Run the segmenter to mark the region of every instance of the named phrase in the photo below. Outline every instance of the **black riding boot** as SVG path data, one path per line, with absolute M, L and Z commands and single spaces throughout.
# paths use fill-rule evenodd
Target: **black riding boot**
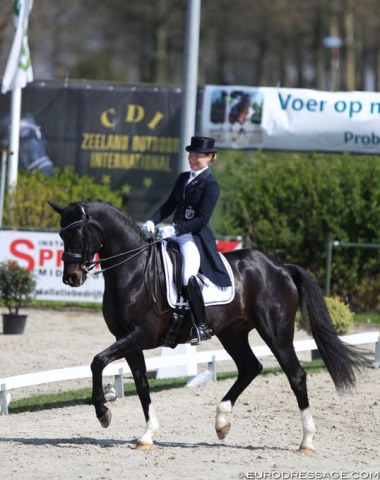
M 211 339 L 211 331 L 207 324 L 206 317 L 206 313 L 202 295 L 200 287 L 197 280 L 195 276 L 191 276 L 187 288 L 188 298 L 190 309 L 193 315 L 194 319 L 194 323 L 192 331 L 190 338 L 190 343 L 193 345 L 199 345 L 203 341 Z

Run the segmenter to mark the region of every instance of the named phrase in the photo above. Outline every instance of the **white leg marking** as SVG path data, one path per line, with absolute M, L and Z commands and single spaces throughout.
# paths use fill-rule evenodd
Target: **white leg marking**
M 302 424 L 303 430 L 303 437 L 300 449 L 305 451 L 314 452 L 315 450 L 313 443 L 313 439 L 316 429 L 315 424 L 313 419 L 309 408 L 300 411 L 301 415 Z
M 153 445 L 153 434 L 157 431 L 159 427 L 159 423 L 155 413 L 152 405 L 150 405 L 149 410 L 149 419 L 146 425 L 146 429 L 142 437 L 138 440 L 138 444 L 137 445 L 141 447 L 145 446 L 148 447 Z
M 230 401 L 223 401 L 218 404 L 216 411 L 215 428 L 219 439 L 224 439 L 228 433 L 230 429 L 230 415 L 232 411 L 232 405 Z

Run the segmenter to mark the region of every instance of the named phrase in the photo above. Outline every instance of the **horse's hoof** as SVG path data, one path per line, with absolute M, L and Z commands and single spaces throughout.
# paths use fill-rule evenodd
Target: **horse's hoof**
M 231 423 L 228 423 L 223 427 L 217 430 L 216 430 L 218 438 L 221 440 L 225 439 L 229 432 L 231 427 Z
M 149 443 L 139 442 L 141 441 L 137 442 L 135 449 L 138 450 L 144 451 L 148 451 L 152 450 L 153 446 L 153 444 Z
M 302 447 L 302 445 L 299 449 L 300 454 L 301 453 L 308 454 L 314 454 L 315 452 L 315 448 L 313 447 Z
M 106 413 L 101 417 L 100 416 L 99 421 L 102 427 L 105 428 L 109 427 L 112 417 L 112 413 L 110 409 L 107 409 Z

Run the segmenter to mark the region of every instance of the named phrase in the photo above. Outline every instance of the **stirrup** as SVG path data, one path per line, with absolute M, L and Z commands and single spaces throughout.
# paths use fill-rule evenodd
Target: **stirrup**
M 211 335 L 211 331 L 207 326 L 201 325 L 199 326 L 193 325 L 192 330 L 189 341 L 190 344 L 194 346 L 203 344 L 202 343 L 202 341 L 210 340 L 212 338 Z

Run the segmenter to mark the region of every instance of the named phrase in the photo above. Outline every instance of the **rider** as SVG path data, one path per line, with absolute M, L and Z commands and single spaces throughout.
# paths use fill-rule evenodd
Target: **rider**
M 191 172 L 184 172 L 179 175 L 167 200 L 149 219 L 141 228 L 146 233 L 154 233 L 156 225 L 174 212 L 172 225 L 158 228 L 159 234 L 164 239 L 171 238 L 179 244 L 183 260 L 182 279 L 183 284 L 186 288 L 191 311 L 193 315 L 196 327 L 192 332 L 190 343 L 198 344 L 211 338 L 211 332 L 207 324 L 205 308 L 201 291 L 196 276 L 199 270 L 206 277 L 218 286 L 223 287 L 231 286 L 230 278 L 218 253 L 214 235 L 208 224 L 220 194 L 219 186 L 208 166 L 216 161 L 216 152 L 213 138 L 194 136 L 191 140 L 191 144 L 186 147 Z

